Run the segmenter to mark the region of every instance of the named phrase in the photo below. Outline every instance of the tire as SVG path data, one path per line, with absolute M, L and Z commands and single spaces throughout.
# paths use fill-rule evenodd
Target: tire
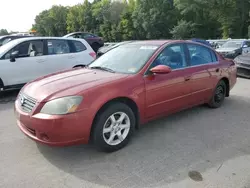
M 224 81 L 222 79 L 217 85 L 215 89 L 212 97 L 209 103 L 208 104 L 209 107 L 212 108 L 218 108 L 223 104 L 224 100 L 225 100 L 227 87 Z
M 126 146 L 128 143 L 135 129 L 136 119 L 135 121 L 135 116 L 133 112 L 130 107 L 123 103 L 114 103 L 110 105 L 103 111 L 101 113 L 97 118 L 94 124 L 92 135 L 94 146 L 100 151 L 109 152 L 113 152 L 118 150 Z M 123 121 L 119 122 L 117 120 L 122 116 L 123 118 L 124 116 Z M 104 127 L 106 131 L 106 133 L 104 133 Z

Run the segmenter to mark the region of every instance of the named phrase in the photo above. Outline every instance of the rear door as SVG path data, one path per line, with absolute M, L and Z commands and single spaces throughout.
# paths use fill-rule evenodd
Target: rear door
M 45 71 L 48 74 L 54 73 L 60 71 L 68 69 L 73 68 L 72 63 L 74 61 L 75 57 L 74 58 L 73 50 L 70 46 L 69 40 L 67 39 L 47 39 L 46 42 L 47 59 Z
M 208 100 L 212 93 L 214 86 L 215 85 L 217 81 L 217 77 L 220 73 L 220 69 L 218 67 L 218 62 L 217 57 L 214 52 L 214 51 L 209 48 L 202 45 L 191 43 L 186 43 L 189 54 L 190 66 L 189 68 L 190 72 L 190 78 L 192 90 L 192 99 L 189 101 L 193 104 L 199 104 L 203 102 Z

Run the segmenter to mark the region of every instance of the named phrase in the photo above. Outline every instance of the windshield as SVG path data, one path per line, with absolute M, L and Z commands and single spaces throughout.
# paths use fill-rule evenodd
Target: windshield
M 229 41 L 225 43 L 220 47 L 225 48 L 240 48 L 242 45 L 243 41 Z
M 128 74 L 134 74 L 138 72 L 145 64 L 148 60 L 158 48 L 160 46 L 154 45 L 130 44 L 126 44 L 113 49 L 109 51 L 97 59 L 92 63 L 88 66 L 91 68 L 97 67 L 101 67 L 113 70 L 115 72 L 123 73 Z
M 14 46 L 15 46 L 16 43 L 17 45 L 18 40 L 13 40 L 0 47 L 0 55 L 2 55 L 2 53 L 5 53 L 9 50 Z

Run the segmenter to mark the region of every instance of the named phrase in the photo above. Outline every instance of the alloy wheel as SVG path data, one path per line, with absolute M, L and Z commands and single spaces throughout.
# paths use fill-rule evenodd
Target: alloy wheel
M 128 136 L 131 124 L 129 117 L 126 113 L 122 112 L 115 112 L 117 113 L 113 113 L 106 121 L 103 127 L 103 137 L 105 142 L 109 145 L 115 146 L 123 142 L 126 138 Z

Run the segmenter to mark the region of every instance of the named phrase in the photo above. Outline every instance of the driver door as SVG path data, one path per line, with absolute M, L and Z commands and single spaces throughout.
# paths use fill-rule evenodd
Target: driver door
M 43 73 L 44 68 L 44 64 L 43 64 L 46 60 L 46 56 L 43 56 L 43 50 L 44 52 L 43 45 L 43 40 L 31 40 L 33 41 L 28 41 L 21 43 L 14 47 L 14 48 L 4 55 L 3 60 L 1 60 L 1 77 L 3 81 L 5 86 L 10 86 L 15 85 L 24 84 L 37 78 L 41 76 L 44 76 L 44 71 Z M 18 54 L 14 61 L 10 61 L 11 53 L 17 51 L 18 51 Z
M 152 75 L 149 70 L 144 77 L 146 93 L 146 117 L 149 119 L 165 114 L 169 114 L 186 108 L 190 106 L 189 99 L 191 99 L 192 91 L 190 85 L 189 79 L 191 74 L 188 67 L 185 51 L 185 46 L 181 43 L 169 45 L 163 50 L 152 64 L 149 69 L 153 68 L 155 66 L 160 65 L 165 65 L 169 66 L 172 70 L 169 74 L 156 74 Z

